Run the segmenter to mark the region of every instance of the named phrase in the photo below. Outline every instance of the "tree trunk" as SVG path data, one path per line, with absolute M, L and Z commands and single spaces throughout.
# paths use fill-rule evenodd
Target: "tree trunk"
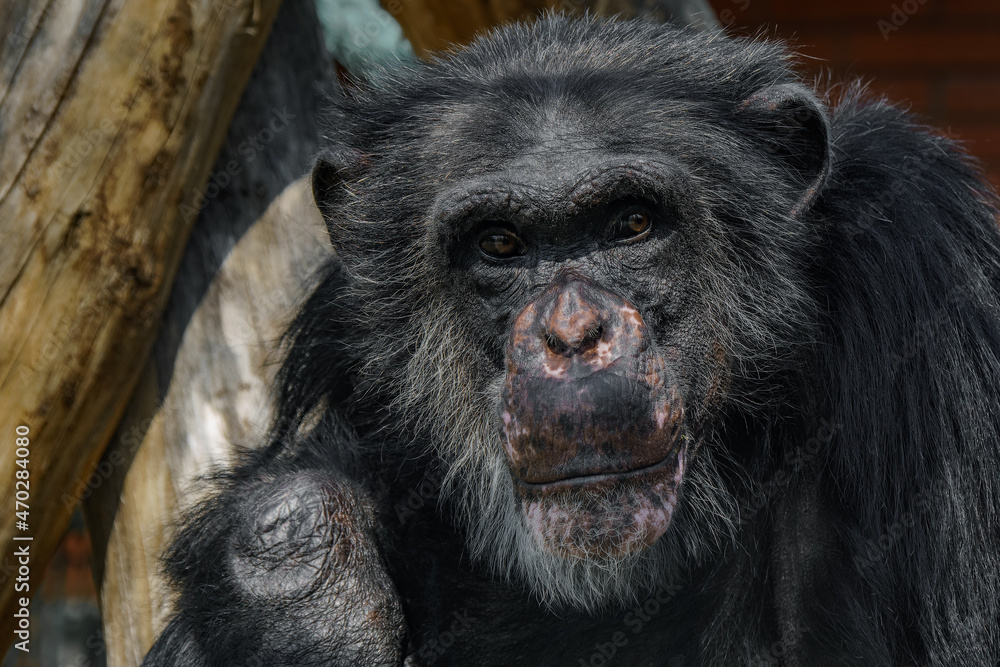
M 178 512 L 196 502 L 203 488 L 196 479 L 231 461 L 236 446 L 258 446 L 270 417 L 269 392 L 277 366 L 276 343 L 307 291 L 310 276 L 331 253 L 326 228 L 314 204 L 308 180 L 304 178 L 318 144 L 319 81 L 330 78 L 330 60 L 325 53 L 311 0 L 287 0 L 280 10 L 261 58 L 249 81 L 209 179 L 218 189 L 200 214 L 183 257 L 154 349 L 129 408 L 97 469 L 100 476 L 83 506 L 94 547 L 94 568 L 100 599 L 108 666 L 138 666 L 171 612 L 159 562 Z
M 103 449 L 122 414 L 151 345 L 193 220 L 180 216 L 178 206 L 195 202 L 279 4 L 277 0 L 51 0 L 6 3 L 0 13 L 0 33 L 6 38 L 0 63 L 0 443 L 0 457 L 8 471 L 15 461 L 15 433 L 28 431 L 30 484 L 28 528 L 15 524 L 15 472 L 0 477 L 0 541 L 5 559 L 25 544 L 30 548 L 31 591 L 17 591 L 9 582 L 0 589 L 0 643 L 12 640 L 16 598 L 31 596 Z

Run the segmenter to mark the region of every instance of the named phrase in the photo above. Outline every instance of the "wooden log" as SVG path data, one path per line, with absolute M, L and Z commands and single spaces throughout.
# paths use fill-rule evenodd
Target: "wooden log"
M 33 0 L 6 4 L 0 15 L 0 35 L 6 36 L 0 66 L 0 408 L 0 507 L 0 541 L 5 559 L 13 556 L 15 535 L 32 537 L 30 544 L 31 591 L 16 591 L 8 580 L 0 589 L 0 643 L 11 641 L 16 600 L 33 592 L 103 449 L 118 422 L 148 354 L 192 221 L 179 215 L 179 204 L 193 201 L 205 181 L 244 84 L 262 47 L 280 0 Z M 30 511 L 27 531 L 15 525 L 15 428 L 29 431 Z
M 239 240 L 188 322 L 170 374 L 167 396 L 160 397 L 162 358 L 151 358 L 120 428 L 99 465 L 107 469 L 108 477 L 85 503 L 85 515 L 94 545 L 95 577 L 98 583 L 108 667 L 137 666 L 168 620 L 171 599 L 163 580 L 159 558 L 169 542 L 177 512 L 195 504 L 206 490 L 199 477 L 231 463 L 235 446 L 261 444 L 270 414 L 269 391 L 276 369 L 275 344 L 304 295 L 310 274 L 332 253 L 324 224 L 314 204 L 307 177 L 290 185 L 272 204 L 265 215 Z
M 269 391 L 277 365 L 275 344 L 308 289 L 309 277 L 331 251 L 324 223 L 314 205 L 308 182 L 303 179 L 318 144 L 319 130 L 315 122 L 321 101 L 317 81 L 330 78 L 330 60 L 324 51 L 312 0 L 287 0 L 280 10 L 263 53 L 247 85 L 209 181 L 226 182 L 205 205 L 191 234 L 152 354 L 129 408 L 97 469 L 100 477 L 83 506 L 94 549 L 95 578 L 99 592 L 108 666 L 137 666 L 162 628 L 171 609 L 159 562 L 178 511 L 197 501 L 205 487 L 194 480 L 231 461 L 235 446 L 258 445 L 270 418 Z M 288 122 L 269 136 L 277 114 Z

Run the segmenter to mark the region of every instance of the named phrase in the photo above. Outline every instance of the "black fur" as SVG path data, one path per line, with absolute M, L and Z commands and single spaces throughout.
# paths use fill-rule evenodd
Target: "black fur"
M 905 112 L 848 87 L 834 109 L 812 96 L 776 45 L 647 24 L 548 17 L 533 24 L 507 27 L 440 61 L 400 65 L 334 102 L 313 186 L 339 256 L 294 323 L 280 385 L 280 410 L 270 447 L 230 474 L 217 498 L 189 519 L 166 560 L 180 595 L 176 616 L 147 657 L 146 665 L 399 665 L 568 665 L 999 665 L 1000 643 L 1000 243 L 994 195 L 960 148 L 915 123 Z M 661 346 L 679 349 L 678 383 L 688 400 L 692 456 L 674 520 L 635 573 L 555 568 L 514 548 L 509 487 L 488 477 L 498 463 L 495 403 L 511 316 L 548 283 L 539 274 L 551 263 L 596 271 L 638 306 Z M 485 199 L 510 164 L 525 178 L 514 215 L 556 235 L 573 215 L 562 196 L 587 165 L 620 158 L 655 173 L 644 193 L 664 211 L 655 242 L 595 254 L 570 233 L 563 252 L 518 269 L 482 265 L 465 245 L 469 198 L 460 183 L 479 182 Z M 624 185 L 597 185 L 596 198 L 615 199 Z

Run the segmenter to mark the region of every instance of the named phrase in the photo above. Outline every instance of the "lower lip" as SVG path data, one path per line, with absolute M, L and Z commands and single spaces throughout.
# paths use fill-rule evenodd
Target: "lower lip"
M 527 492 L 532 493 L 547 493 L 564 490 L 577 489 L 585 489 L 589 490 L 612 487 L 624 483 L 641 480 L 650 477 L 658 477 L 659 473 L 672 472 L 680 464 L 682 446 L 675 446 L 667 456 L 655 464 L 623 472 L 609 473 L 572 477 L 548 482 L 537 483 L 527 482 L 519 478 L 516 474 L 512 475 L 517 485 Z
M 671 522 L 685 470 L 685 448 L 682 444 L 675 454 L 659 464 L 627 473 L 581 477 L 520 489 L 524 521 L 536 544 L 545 551 L 561 557 L 586 560 L 619 559 L 640 552 L 654 543 L 667 531 Z M 619 490 L 622 494 L 609 505 L 602 507 L 599 502 L 594 511 L 579 503 L 595 492 L 602 496 L 602 485 L 608 485 L 613 498 Z

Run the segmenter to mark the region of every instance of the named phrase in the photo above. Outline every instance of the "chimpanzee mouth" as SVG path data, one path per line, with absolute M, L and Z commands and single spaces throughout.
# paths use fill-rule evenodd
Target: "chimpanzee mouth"
M 526 481 L 514 472 L 512 476 L 519 487 L 528 494 L 535 493 L 552 493 L 564 490 L 578 489 L 595 492 L 628 483 L 646 485 L 665 475 L 671 475 L 677 467 L 682 466 L 681 455 L 680 438 L 677 438 L 676 444 L 670 453 L 658 462 L 628 470 L 612 470 L 571 476 L 545 481 Z
M 535 543 L 545 551 L 564 558 L 595 560 L 619 559 L 640 552 L 654 544 L 668 529 L 677 504 L 686 462 L 686 447 L 682 442 L 668 457 L 653 465 L 625 472 L 608 473 L 573 477 L 546 483 L 526 483 L 513 475 L 520 496 L 524 522 Z
M 535 543 L 544 551 L 563 558 L 597 561 L 617 560 L 644 551 L 667 531 L 677 502 L 685 465 L 684 406 L 676 389 L 661 382 L 649 383 L 603 370 L 569 382 L 528 376 L 510 379 L 503 419 L 503 442 L 514 485 L 521 501 L 523 520 Z
M 512 471 L 519 482 L 533 487 L 588 486 L 614 484 L 630 476 L 639 476 L 676 460 L 684 419 L 683 403 L 674 387 L 664 387 L 661 381 L 653 387 L 628 375 L 601 369 L 573 382 L 529 376 L 509 379 L 502 419 L 503 444 Z

